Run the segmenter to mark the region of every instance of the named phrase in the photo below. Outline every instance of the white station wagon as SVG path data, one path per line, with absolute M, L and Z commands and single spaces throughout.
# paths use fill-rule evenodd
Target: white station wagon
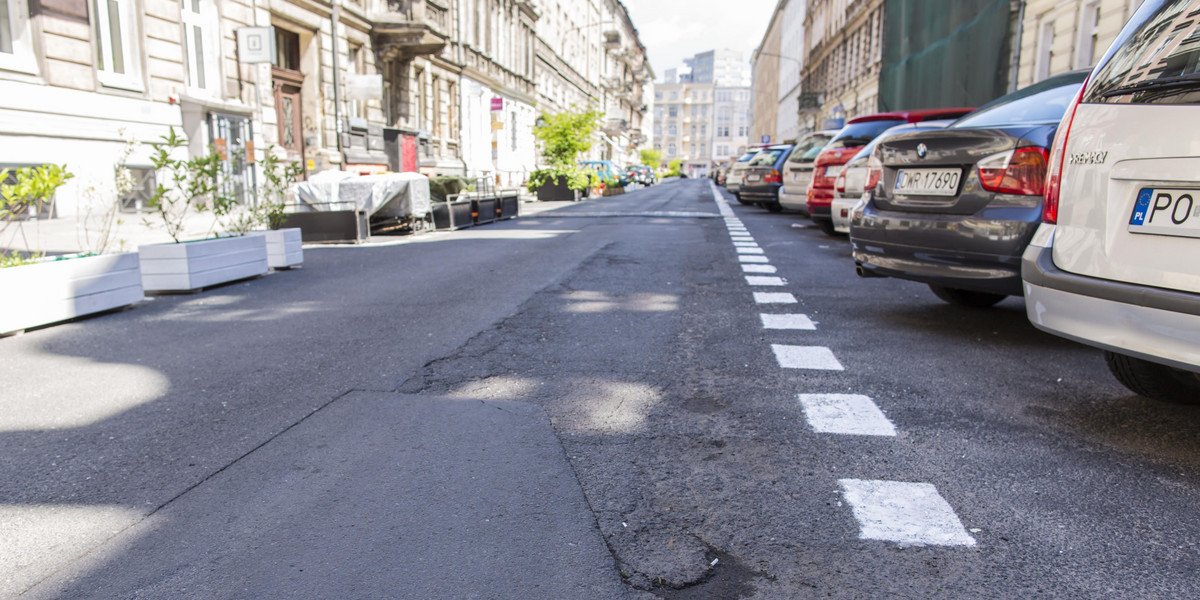
M 1039 329 L 1104 349 L 1110 371 L 1129 389 L 1142 396 L 1171 402 L 1200 403 L 1200 0 L 1146 0 L 1094 70 L 1063 118 L 1052 150 L 1044 199 L 1044 221 L 1023 257 L 1022 271 L 1028 316 Z

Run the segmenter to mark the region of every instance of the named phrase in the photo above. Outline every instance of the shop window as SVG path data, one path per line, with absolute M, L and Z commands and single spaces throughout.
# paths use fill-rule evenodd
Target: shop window
M 137 44 L 134 4 L 133 0 L 93 0 L 92 5 L 97 67 L 99 81 L 106 86 L 141 91 L 142 87 L 140 64 L 140 51 Z
M 210 113 L 208 122 L 210 143 L 221 158 L 221 167 L 217 184 L 222 195 L 233 198 L 239 203 L 248 204 L 253 194 L 254 185 L 253 172 L 249 167 L 253 160 L 253 135 L 251 122 L 247 118 L 216 113 Z
M 27 4 L 24 0 L 0 0 L 0 69 L 20 71 L 30 73 L 36 73 L 36 58 L 34 53 Z

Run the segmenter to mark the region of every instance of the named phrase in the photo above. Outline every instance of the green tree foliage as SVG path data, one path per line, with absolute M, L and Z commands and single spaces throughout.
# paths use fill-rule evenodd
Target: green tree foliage
M 676 159 L 668 162 L 668 176 L 678 176 L 681 174 L 682 160 L 680 159 Z
M 641 164 L 657 169 L 662 158 L 662 151 L 655 149 L 646 149 L 640 151 L 640 156 Z
M 533 134 L 542 144 L 543 156 L 548 164 L 556 166 L 574 165 L 579 154 L 590 149 L 592 145 L 592 136 L 597 127 L 601 114 L 595 110 L 582 111 L 575 109 L 556 114 L 542 114 L 541 125 L 535 126 Z
M 0 234 L 15 222 L 28 254 L 29 246 L 21 224 L 32 213 L 39 213 L 44 205 L 52 200 L 57 189 L 75 176 L 66 170 L 66 166 L 49 164 L 36 167 L 23 167 L 13 172 L 16 182 L 11 184 L 0 184 Z M 0 267 L 20 265 L 38 257 L 38 252 L 30 253 L 28 257 L 24 255 L 0 249 Z M 2 169 L 0 173 L 0 182 L 6 181 L 10 173 L 10 169 Z
M 172 239 L 177 242 L 183 230 L 186 216 L 192 210 L 201 211 L 210 210 L 219 218 L 228 215 L 236 204 L 235 199 L 223 194 L 216 181 L 221 167 L 221 157 L 210 147 L 210 154 L 185 160 L 172 157 L 173 152 L 185 145 L 185 139 L 176 135 L 172 127 L 160 143 L 155 143 L 151 161 L 160 178 L 159 182 L 148 203 Z

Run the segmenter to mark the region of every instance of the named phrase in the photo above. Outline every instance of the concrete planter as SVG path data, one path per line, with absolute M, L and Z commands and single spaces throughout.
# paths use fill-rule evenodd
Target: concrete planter
M 268 267 L 276 269 L 284 269 L 294 267 L 303 264 L 302 232 L 301 228 L 287 228 L 276 230 L 270 230 L 263 232 L 254 232 L 265 236 L 268 259 Z
M 611 196 L 620 195 L 625 193 L 624 187 L 605 187 L 602 191 L 602 196 Z
M 0 289 L 9 291 L 0 295 L 0 334 L 9 333 L 125 306 L 142 300 L 144 296 L 137 252 L 48 261 L 0 269 Z
M 268 272 L 267 239 L 265 235 L 248 235 L 188 242 L 140 246 L 138 251 L 141 267 L 143 286 L 147 292 L 193 291 L 219 284 L 264 274 Z

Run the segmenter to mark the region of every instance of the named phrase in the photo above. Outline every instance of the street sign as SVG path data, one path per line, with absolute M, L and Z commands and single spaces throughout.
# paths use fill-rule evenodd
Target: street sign
M 490 110 L 494 112 L 501 111 L 503 110 L 503 98 L 499 97 L 493 97 L 491 100 Z
M 238 61 L 243 64 L 270 63 L 274 61 L 274 36 L 272 27 L 241 27 L 236 30 Z
M 769 135 L 762 135 L 761 138 L 761 143 L 765 144 L 770 143 L 770 140 L 771 136 Z

